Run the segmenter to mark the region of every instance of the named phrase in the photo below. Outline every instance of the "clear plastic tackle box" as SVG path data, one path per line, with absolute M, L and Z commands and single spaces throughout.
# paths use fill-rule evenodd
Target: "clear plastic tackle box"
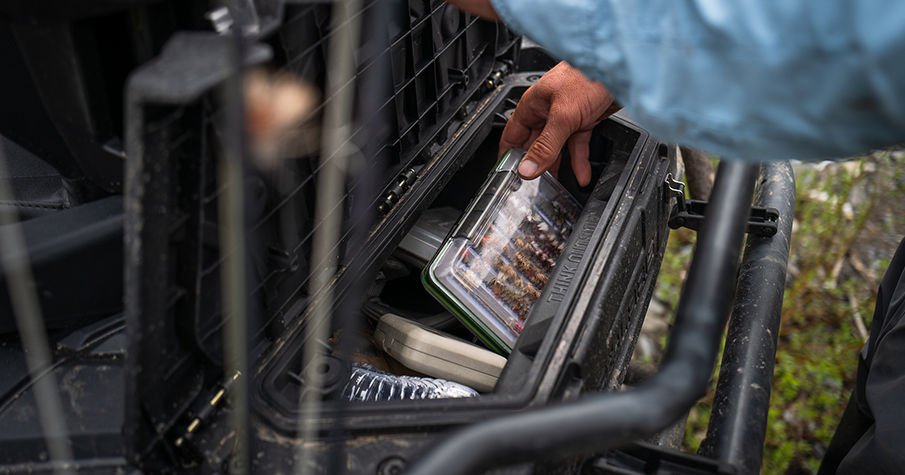
M 580 214 L 581 207 L 571 194 L 548 172 L 534 180 L 524 180 L 515 172 L 525 152 L 521 150 L 511 150 L 505 155 L 434 257 L 425 268 L 422 277 L 425 287 L 490 348 L 503 354 L 510 354 L 534 303 L 539 297 L 571 233 L 573 224 Z

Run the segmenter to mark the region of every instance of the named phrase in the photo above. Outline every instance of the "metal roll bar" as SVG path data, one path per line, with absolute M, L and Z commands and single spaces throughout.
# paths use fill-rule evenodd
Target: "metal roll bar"
M 752 163 L 725 161 L 720 164 L 711 200 L 681 296 L 672 335 L 659 372 L 636 388 L 627 391 L 593 395 L 579 401 L 508 416 L 469 426 L 455 433 L 415 463 L 408 472 L 414 474 L 464 474 L 514 462 L 524 462 L 577 453 L 597 451 L 618 446 L 658 432 L 681 418 L 706 391 L 714 366 L 725 321 L 732 304 L 741 247 L 749 214 L 758 166 Z

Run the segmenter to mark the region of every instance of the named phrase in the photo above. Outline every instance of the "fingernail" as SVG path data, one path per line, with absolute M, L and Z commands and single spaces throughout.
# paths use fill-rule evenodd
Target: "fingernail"
M 534 177 L 538 169 L 538 165 L 534 162 L 529 160 L 523 160 L 519 165 L 518 170 L 519 174 L 524 177 Z

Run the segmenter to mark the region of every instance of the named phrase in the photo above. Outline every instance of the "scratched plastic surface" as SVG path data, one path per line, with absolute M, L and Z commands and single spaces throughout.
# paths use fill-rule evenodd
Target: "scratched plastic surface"
M 476 397 L 480 394 L 470 387 L 457 383 L 441 379 L 423 377 L 403 376 L 394 375 L 380 371 L 369 365 L 357 362 L 353 364 L 351 377 L 342 391 L 344 399 L 352 401 L 381 401 L 435 399 L 448 398 Z
M 505 353 L 510 351 L 523 328 L 532 306 L 539 298 L 548 278 L 563 250 L 580 211 L 580 206 L 555 178 L 548 174 L 531 181 L 524 181 L 513 172 L 500 171 L 495 178 L 498 182 L 486 190 L 494 198 L 482 209 L 472 209 L 469 213 L 480 213 L 476 223 L 465 236 L 455 236 L 445 243 L 431 265 L 432 282 L 443 295 L 444 303 L 456 310 L 456 314 L 489 346 Z

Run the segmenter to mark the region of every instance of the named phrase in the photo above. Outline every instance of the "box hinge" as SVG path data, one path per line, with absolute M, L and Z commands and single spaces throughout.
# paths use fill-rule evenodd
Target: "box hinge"
M 504 61 L 499 63 L 497 68 L 492 71 L 485 82 L 484 86 L 488 89 L 494 89 L 502 84 L 504 78 L 513 70 L 512 65 L 509 61 Z
M 410 188 L 418 178 L 418 173 L 416 169 L 412 168 L 408 168 L 401 173 L 394 181 L 389 190 L 384 194 L 378 207 L 378 211 L 383 215 L 388 214 Z

